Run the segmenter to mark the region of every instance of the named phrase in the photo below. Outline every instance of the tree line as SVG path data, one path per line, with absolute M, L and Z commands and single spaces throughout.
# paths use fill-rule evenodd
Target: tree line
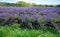
M 60 4 L 56 5 L 44 5 L 33 3 L 28 3 L 23 1 L 19 1 L 16 3 L 10 3 L 4 2 L 0 2 L 0 6 L 10 6 L 21 7 L 60 7 Z

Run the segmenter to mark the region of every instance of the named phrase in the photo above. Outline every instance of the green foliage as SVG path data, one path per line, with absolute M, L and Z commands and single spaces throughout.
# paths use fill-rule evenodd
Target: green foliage
M 42 24 L 46 23 L 45 22 L 45 19 L 41 17 L 37 20 Z
M 56 6 L 56 7 L 60 7 L 60 4 Z
M 20 1 L 16 3 L 16 6 L 25 7 L 29 6 L 29 3 L 23 2 L 24 1 Z
M 28 17 L 27 20 L 29 22 L 34 22 L 34 18 L 32 17 Z
M 19 16 L 14 16 L 16 17 L 12 17 L 17 20 L 21 20 L 23 18 Z
M 30 5 L 33 7 L 37 6 L 37 4 L 33 3 Z
M 23 14 L 28 14 L 28 12 L 24 12 Z
M 60 19 L 58 18 L 52 18 L 51 21 L 56 23 L 56 24 L 60 26 Z
M 51 21 L 56 22 L 60 22 L 60 19 L 58 18 L 52 18 Z
M 45 19 L 42 17 L 41 16 L 38 20 L 40 24 L 40 28 L 44 29 L 45 31 L 47 29 L 46 24 L 45 26 L 46 22 Z
M 11 27 L 7 26 L 4 26 L 6 27 L 1 27 L 0 32 L 0 36 L 3 37 L 37 37 L 39 35 L 39 31 L 37 30 L 33 30 L 23 29 L 23 30 L 19 28 L 17 28 L 10 26 Z
M 57 34 L 53 31 L 52 30 L 51 26 L 50 29 L 48 27 L 46 31 L 42 30 L 38 30 L 30 29 L 22 29 L 15 25 L 19 25 L 17 24 L 13 24 L 10 26 L 5 25 L 7 26 L 0 26 L 0 37 L 60 37 L 60 31 L 59 34 Z M 49 32 L 52 31 L 54 33 Z

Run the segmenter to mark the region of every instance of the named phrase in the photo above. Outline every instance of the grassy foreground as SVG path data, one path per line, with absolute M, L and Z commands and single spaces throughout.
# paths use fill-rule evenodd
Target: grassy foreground
M 42 29 L 37 30 L 35 29 L 30 29 L 24 28 L 20 28 L 17 26 L 16 25 L 18 24 L 13 24 L 15 25 L 7 26 L 8 25 L 4 26 L 0 26 L 0 37 L 60 37 L 60 31 L 58 32 L 53 29 L 54 28 L 48 27 L 46 30 Z

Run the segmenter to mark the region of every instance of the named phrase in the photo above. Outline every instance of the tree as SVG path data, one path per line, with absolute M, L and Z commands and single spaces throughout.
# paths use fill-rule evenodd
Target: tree
M 36 7 L 38 5 L 34 3 L 31 4 L 32 7 Z
M 28 6 L 28 3 L 21 1 L 20 1 L 15 4 L 18 6 L 24 7 Z
M 60 4 L 56 6 L 56 7 L 60 7 Z

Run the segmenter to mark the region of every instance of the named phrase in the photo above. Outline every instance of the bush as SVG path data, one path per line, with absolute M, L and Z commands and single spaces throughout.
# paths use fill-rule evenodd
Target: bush
M 40 24 L 41 28 L 45 28 L 43 29 L 47 28 L 45 26 L 46 22 L 44 18 L 40 17 L 38 20 L 38 21 Z
M 60 25 L 60 19 L 58 18 L 52 18 L 51 21 L 57 23 L 55 24 Z
M 2 25 L 6 25 L 16 23 L 21 23 L 22 22 L 22 18 L 18 16 L 14 16 L 16 17 L 7 17 L 9 18 L 6 17 L 0 18 L 0 24 Z
M 27 22 L 34 22 L 35 21 L 33 17 L 28 17 L 27 20 Z

